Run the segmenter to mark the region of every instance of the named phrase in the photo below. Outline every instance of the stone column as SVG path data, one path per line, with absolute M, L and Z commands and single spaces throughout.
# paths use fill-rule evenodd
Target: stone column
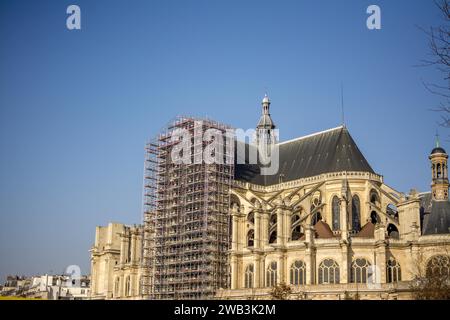
M 339 278 L 340 283 L 347 284 L 345 283 L 350 283 L 350 279 L 349 262 L 349 256 L 348 244 L 347 242 L 342 240 L 340 244 L 341 246 L 341 253 L 340 266 L 339 266 L 341 271 L 340 274 L 340 280 Z
M 290 241 L 291 237 L 291 229 L 292 219 L 291 221 L 292 216 L 292 212 L 290 206 L 289 208 L 290 202 L 290 200 L 289 199 L 285 199 L 284 204 L 285 208 L 284 209 L 284 245 L 285 245 Z
M 127 249 L 127 243 L 126 232 L 124 229 L 123 233 L 120 234 L 120 264 L 125 264 L 126 259 L 128 250 Z
M 284 233 L 284 206 L 280 206 L 277 206 L 276 212 L 277 216 L 277 245 L 281 246 L 284 245 L 284 238 L 285 240 Z
M 231 247 L 233 252 L 237 250 L 238 238 L 238 213 L 239 213 L 237 205 L 234 205 L 231 211 L 232 219 L 232 245 Z
M 343 240 L 347 240 L 348 238 L 348 208 L 347 201 L 345 198 L 341 198 L 340 205 L 340 219 L 341 235 L 341 239 Z
M 256 254 L 255 256 L 254 265 L 255 270 L 254 277 L 254 286 L 255 288 L 259 288 L 262 287 L 261 282 L 261 256 L 260 254 Z
M 136 242 L 137 236 L 136 231 L 131 231 L 131 263 L 133 264 L 137 264 L 136 257 L 136 253 L 137 249 L 136 246 L 137 240 Z
M 383 224 L 377 224 L 375 230 L 375 259 L 374 263 L 375 269 L 372 270 L 376 272 L 375 279 L 376 283 L 386 283 L 386 249 L 385 232 L 385 228 Z
M 255 249 L 259 249 L 262 247 L 261 244 L 261 214 L 262 214 L 260 209 L 256 209 L 254 212 L 254 220 L 255 218 L 254 225 L 254 247 Z
M 261 247 L 261 249 L 263 249 L 268 245 L 269 221 L 269 212 L 266 210 L 264 210 L 261 214 L 261 222 L 260 235 L 261 243 L 260 241 Z
M 305 252 L 306 274 L 306 283 L 307 285 L 314 284 L 315 282 L 315 260 L 314 253 L 315 255 L 314 246 L 314 233 L 315 231 L 313 226 L 307 225 L 305 229 L 305 240 L 307 248 L 306 248 Z
M 277 272 L 278 270 L 278 284 L 283 283 L 287 284 L 286 269 L 286 262 L 287 258 L 285 254 L 284 253 L 280 253 L 280 255 L 278 259 Z
M 242 205 L 239 213 L 237 216 L 237 248 L 238 252 L 241 252 L 247 245 L 246 221 L 247 216 L 251 210 L 250 207 L 247 207 Z
M 238 277 L 237 258 L 233 252 L 230 259 L 231 269 L 231 289 L 237 289 L 238 287 Z

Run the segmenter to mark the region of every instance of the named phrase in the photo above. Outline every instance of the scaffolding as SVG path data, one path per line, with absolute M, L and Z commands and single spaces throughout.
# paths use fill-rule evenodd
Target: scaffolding
M 214 129 L 224 135 L 230 127 L 212 120 L 189 117 L 178 117 L 154 140 L 146 145 L 146 152 L 144 182 L 144 229 L 142 293 L 145 299 L 205 299 L 212 298 L 218 289 L 227 287 L 229 280 L 229 266 L 226 255 L 230 245 L 230 218 L 229 214 L 230 190 L 234 175 L 234 142 L 223 138 L 220 144 L 222 161 L 210 164 L 205 162 L 201 157 L 209 141 L 203 141 L 203 134 L 208 129 Z M 181 141 L 174 141 L 172 137 L 176 129 L 183 129 L 191 135 L 191 164 L 179 163 L 172 158 L 172 149 Z

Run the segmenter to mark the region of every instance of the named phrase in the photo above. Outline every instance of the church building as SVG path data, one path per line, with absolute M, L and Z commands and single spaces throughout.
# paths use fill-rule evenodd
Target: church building
M 420 275 L 435 270 L 450 275 L 450 203 L 448 197 L 448 154 L 438 143 L 429 156 L 431 172 L 431 192 L 420 193 L 413 191 L 407 194 L 398 191 L 384 183 L 383 176 L 374 171 L 356 144 L 345 125 L 284 142 L 276 142 L 273 135 L 275 125 L 269 113 L 270 101 L 266 95 L 262 102 L 262 115 L 257 127 L 257 143 L 277 144 L 279 151 L 279 171 L 273 175 L 262 175 L 258 165 L 246 164 L 237 164 L 235 168 L 235 179 L 231 193 L 232 241 L 229 260 L 231 276 L 230 288 L 217 291 L 217 299 L 268 299 L 272 288 L 284 283 L 292 288 L 288 299 L 412 299 L 413 280 Z

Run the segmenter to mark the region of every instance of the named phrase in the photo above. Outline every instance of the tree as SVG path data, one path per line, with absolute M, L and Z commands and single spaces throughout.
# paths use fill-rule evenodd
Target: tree
M 289 286 L 284 283 L 280 283 L 282 284 L 273 287 L 270 294 L 273 300 L 287 300 L 292 291 L 290 286 Z
M 436 27 L 431 26 L 429 30 L 421 29 L 428 35 L 430 53 L 429 58 L 422 61 L 425 66 L 434 66 L 442 75 L 443 84 L 423 82 L 426 89 L 432 93 L 441 97 L 442 99 L 439 106 L 435 110 L 441 113 L 442 120 L 441 125 L 450 129 L 450 0 L 435 0 L 434 3 L 441 13 L 443 20 L 442 24 Z
M 438 259 L 432 268 L 426 264 L 422 254 L 420 254 L 414 264 L 415 268 L 414 273 L 414 278 L 410 287 L 412 291 L 413 298 L 417 300 L 450 300 L 450 276 L 448 272 L 450 257 L 447 253 L 443 255 L 444 259 Z

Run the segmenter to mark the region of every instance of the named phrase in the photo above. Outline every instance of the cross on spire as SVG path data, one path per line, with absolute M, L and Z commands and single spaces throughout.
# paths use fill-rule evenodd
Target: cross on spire
M 436 136 L 435 134 L 436 138 L 436 147 L 440 147 L 439 136 L 438 130 L 436 130 Z

